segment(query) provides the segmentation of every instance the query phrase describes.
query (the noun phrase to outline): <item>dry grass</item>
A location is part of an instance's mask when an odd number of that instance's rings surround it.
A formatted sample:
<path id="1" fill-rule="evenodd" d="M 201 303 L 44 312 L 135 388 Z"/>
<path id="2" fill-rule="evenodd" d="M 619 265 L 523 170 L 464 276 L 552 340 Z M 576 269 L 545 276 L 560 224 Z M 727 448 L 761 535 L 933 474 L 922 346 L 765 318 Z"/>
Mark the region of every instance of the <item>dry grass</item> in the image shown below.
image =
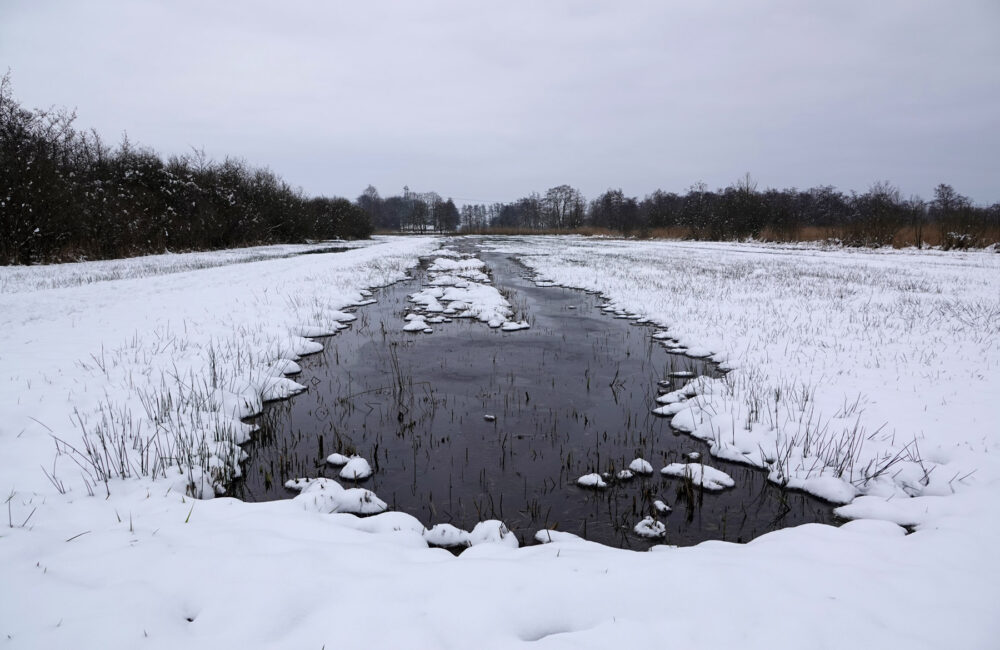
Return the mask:
<path id="1" fill-rule="evenodd" d="M 897 229 L 892 236 L 892 247 L 897 248 L 931 246 L 929 247 L 964 247 L 979 248 L 1000 242 L 1000 227 L 985 228 L 982 232 L 971 234 L 962 246 L 956 246 L 955 238 L 949 235 L 955 228 L 948 224 L 930 224 L 921 227 L 905 226 Z M 761 232 L 759 239 L 763 241 L 776 242 L 808 242 L 849 239 L 851 233 L 844 227 L 827 227 L 805 226 L 786 231 L 767 229 Z"/>
<path id="2" fill-rule="evenodd" d="M 518 235 L 571 235 L 621 237 L 622 233 L 605 228 L 585 226 L 573 229 L 539 229 L 508 227 L 463 230 L 461 234 Z"/>
<path id="3" fill-rule="evenodd" d="M 441 233 L 429 231 L 425 233 L 380 230 L 375 234 L 394 235 L 444 234 L 521 236 L 528 235 L 572 235 L 620 238 L 636 237 L 642 239 L 679 239 L 684 240 L 703 239 L 694 228 L 686 226 L 674 226 L 657 228 L 626 234 L 608 229 L 588 226 L 569 230 L 520 228 L 512 227 L 465 229 L 458 233 Z M 914 247 L 979 248 L 1000 242 L 1000 226 L 987 228 L 979 232 L 961 236 L 957 239 L 949 234 L 957 228 L 950 224 L 929 224 L 921 227 L 907 226 L 899 228 L 892 234 L 891 245 L 896 248 Z M 760 241 L 781 243 L 796 242 L 818 242 L 825 241 L 838 242 L 851 241 L 859 234 L 844 226 L 801 226 L 788 229 L 765 228 L 756 239 Z"/>
<path id="4" fill-rule="evenodd" d="M 659 239 L 690 239 L 694 238 L 693 230 L 688 227 L 684 226 L 674 226 L 670 227 L 654 228 L 649 231 L 649 237 Z"/>

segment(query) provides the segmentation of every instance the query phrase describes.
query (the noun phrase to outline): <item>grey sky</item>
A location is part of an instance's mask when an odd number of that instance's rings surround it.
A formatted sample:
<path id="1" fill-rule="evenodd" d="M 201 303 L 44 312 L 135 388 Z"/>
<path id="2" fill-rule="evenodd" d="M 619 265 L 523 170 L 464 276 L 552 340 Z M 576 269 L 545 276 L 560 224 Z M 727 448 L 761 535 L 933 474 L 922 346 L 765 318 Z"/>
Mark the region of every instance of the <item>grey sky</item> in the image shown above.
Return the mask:
<path id="1" fill-rule="evenodd" d="M 356 196 L 371 182 L 385 195 L 399 192 L 403 185 L 464 200 L 509 200 L 562 183 L 574 185 L 591 198 L 611 186 L 641 196 L 657 188 L 679 192 L 701 179 L 714 189 L 750 172 L 762 187 L 808 187 L 826 183 L 858 191 L 883 178 L 928 199 L 935 184 L 946 181 L 981 204 L 1000 200 L 1000 1 L 878 2 L 474 2 L 56 2 L 5 0 L 0 5 L 0 66 L 12 70 L 15 95 L 28 106 L 76 106 L 79 126 L 95 128 L 113 142 L 126 130 L 130 138 L 169 155 L 202 146 L 212 157 L 237 156 L 270 168 L 311 194 Z"/>

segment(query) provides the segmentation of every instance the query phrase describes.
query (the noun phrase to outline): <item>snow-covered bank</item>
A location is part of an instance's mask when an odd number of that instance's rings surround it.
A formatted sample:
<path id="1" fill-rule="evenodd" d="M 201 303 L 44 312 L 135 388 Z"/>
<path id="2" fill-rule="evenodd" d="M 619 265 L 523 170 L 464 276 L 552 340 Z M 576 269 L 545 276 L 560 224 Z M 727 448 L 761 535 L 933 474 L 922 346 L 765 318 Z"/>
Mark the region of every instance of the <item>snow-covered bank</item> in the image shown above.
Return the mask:
<path id="1" fill-rule="evenodd" d="M 157 475 L 184 493 L 185 481 L 207 496 L 216 482 L 210 475 L 203 484 L 201 474 L 227 473 L 251 430 L 238 419 L 259 410 L 262 400 L 286 397 L 302 388 L 285 376 L 297 372 L 297 356 L 322 349 L 321 343 L 305 338 L 333 334 L 354 317 L 341 310 L 366 299 L 367 287 L 387 284 L 403 278 L 419 256 L 437 246 L 432 238 L 396 238 L 341 253 L 290 257 L 288 247 L 268 247 L 280 258 L 247 263 L 246 255 L 261 255 L 260 249 L 121 260 L 120 264 L 137 268 L 137 278 L 95 281 L 73 286 L 0 294 L 0 410 L 5 414 L 0 428 L 5 453 L 0 454 L 0 474 L 10 489 L 32 491 L 45 486 L 74 491 L 108 492 L 103 479 Z M 84 268 L 32 267 L 21 269 L 20 283 L 33 287 L 31 272 L 47 279 L 99 275 L 112 263 L 96 262 L 94 274 Z M 200 270 L 178 272 L 178 266 L 196 262 Z M 43 465 L 52 478 L 48 480 L 38 467 Z"/>
<path id="2" fill-rule="evenodd" d="M 888 500 L 900 507 L 893 520 L 915 525 L 924 522 L 913 503 L 937 504 L 935 497 L 978 490 L 999 478 L 991 452 L 1000 439 L 1000 291 L 1000 255 L 988 252 L 818 250 L 814 248 L 704 243 L 601 241 L 538 238 L 513 241 L 499 248 L 521 254 L 522 261 L 537 272 L 540 281 L 601 292 L 609 301 L 607 311 L 657 323 L 667 331 L 653 335 L 671 349 L 686 349 L 697 357 L 707 353 L 731 371 L 723 380 L 694 380 L 683 390 L 659 396 L 655 413 L 671 417 L 673 426 L 711 444 L 713 456 L 766 468 L 774 481 L 811 492 L 837 503 L 855 502 L 841 512 L 855 516 L 886 511 Z"/>
<path id="3" fill-rule="evenodd" d="M 69 488 L 60 495 L 38 465 L 51 472 L 55 454 L 46 426 L 79 441 L 69 415 L 126 397 L 151 374 L 176 363 L 199 374 L 213 365 L 225 382 L 241 376 L 247 363 L 237 351 L 268 341 L 267 350 L 306 344 L 299 334 L 335 327 L 345 306 L 365 299 L 363 288 L 400 277 L 417 256 L 434 248 L 433 240 L 394 240 L 344 254 L 278 260 L 137 280 L 0 296 L 0 476 L 10 498 L 10 525 L 0 533 L 0 635 L 10 647 L 321 647 L 502 648 L 676 645 L 687 648 L 936 647 L 992 648 L 998 633 L 1000 563 L 993 552 L 999 526 L 996 406 L 967 394 L 997 385 L 996 337 L 968 333 L 983 328 L 962 323 L 974 296 L 988 306 L 998 268 L 988 258 L 969 256 L 887 259 L 885 277 L 901 279 L 869 301 L 890 306 L 908 296 L 904 280 L 931 288 L 910 299 L 919 304 L 946 296 L 933 287 L 956 290 L 954 309 L 930 328 L 951 334 L 939 337 L 915 374 L 911 356 L 877 343 L 917 344 L 892 318 L 868 318 L 866 329 L 837 328 L 837 315 L 849 322 L 879 253 L 819 254 L 815 259 L 777 248 L 643 244 L 561 238 L 509 242 L 530 264 L 560 267 L 602 290 L 625 310 L 650 314 L 686 345 L 710 347 L 765 388 L 787 380 L 811 379 L 810 402 L 829 404 L 831 391 L 868 397 L 854 410 L 866 417 L 892 417 L 899 446 L 914 421 L 945 450 L 929 459 L 928 445 L 920 443 L 921 457 L 939 465 L 967 463 L 977 471 L 956 484 L 956 495 L 879 498 L 893 514 L 920 525 L 910 536 L 898 524 L 860 519 L 838 529 L 815 524 L 765 535 L 746 545 L 713 543 L 634 554 L 595 545 L 561 533 L 541 536 L 550 543 L 514 550 L 498 524 L 457 558 L 427 542 L 474 542 L 462 532 L 439 528 L 433 535 L 405 513 L 388 512 L 364 519 L 337 510 L 378 506 L 374 496 L 328 486 L 334 497 L 321 497 L 319 487 L 287 502 L 245 504 L 228 498 L 195 502 L 161 479 L 114 480 L 110 496 L 89 496 L 70 457 L 57 459 L 56 476 Z M 927 416 L 894 412 L 911 384 L 928 407 Z M 797 336 L 794 304 L 813 308 L 810 336 Z M 733 265 L 755 280 L 722 286 Z M 792 280 L 805 276 L 817 292 L 810 301 L 799 294 L 809 288 Z M 704 404 L 725 391 L 693 395 Z M 718 346 L 732 336 L 748 348 Z M 254 362 L 283 356 L 254 353 Z M 732 299 L 714 299 L 727 286 Z"/>
<path id="4" fill-rule="evenodd" d="M 377 236 L 369 240 L 329 241 L 310 244 L 285 244 L 189 253 L 172 253 L 110 260 L 30 266 L 0 266 L 0 293 L 11 293 L 80 285 L 122 279 L 131 279 L 274 259 L 321 252 L 331 249 L 351 249 L 365 247 L 385 239 Z"/>

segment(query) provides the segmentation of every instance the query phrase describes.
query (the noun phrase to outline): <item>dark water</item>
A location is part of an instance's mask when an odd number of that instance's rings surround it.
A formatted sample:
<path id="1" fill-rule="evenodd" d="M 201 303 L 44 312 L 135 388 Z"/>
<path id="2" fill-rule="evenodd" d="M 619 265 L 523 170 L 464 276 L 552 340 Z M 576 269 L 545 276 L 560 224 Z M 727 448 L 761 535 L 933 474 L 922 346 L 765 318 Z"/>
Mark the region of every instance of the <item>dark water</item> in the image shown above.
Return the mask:
<path id="1" fill-rule="evenodd" d="M 808 522 L 835 523 L 829 504 L 770 484 L 761 471 L 707 457 L 707 445 L 671 430 L 668 420 L 652 415 L 657 383 L 674 371 L 715 372 L 710 364 L 667 352 L 649 337 L 653 330 L 600 312 L 601 298 L 580 291 L 534 285 L 518 263 L 499 254 L 483 254 L 497 285 L 533 325 L 529 330 L 506 333 L 464 319 L 434 326 L 433 335 L 402 333 L 407 295 L 423 287 L 424 271 L 414 271 L 415 280 L 376 291 L 377 303 L 360 308 L 352 327 L 325 341 L 326 350 L 303 360 L 299 380 L 309 390 L 289 401 L 269 404 L 259 421 L 262 430 L 246 448 L 250 458 L 232 495 L 251 501 L 291 498 L 295 493 L 282 486 L 291 477 L 338 476 L 323 460 L 333 452 L 360 454 L 372 463 L 376 474 L 362 484 L 396 509 L 416 516 L 427 526 L 444 521 L 469 530 L 481 519 L 500 518 L 527 544 L 540 528 L 553 527 L 613 546 L 644 549 L 652 543 L 633 534 L 633 525 L 653 511 L 652 502 L 659 498 L 674 508 L 672 513 L 659 517 L 667 526 L 666 543 L 687 545 L 710 539 L 746 541 L 771 530 Z M 679 480 L 659 476 L 659 468 L 694 450 L 735 479 L 737 487 L 718 493 L 692 491 Z M 652 462 L 656 474 L 610 484 L 607 490 L 593 491 L 574 485 L 582 474 L 623 470 L 635 456 Z"/>

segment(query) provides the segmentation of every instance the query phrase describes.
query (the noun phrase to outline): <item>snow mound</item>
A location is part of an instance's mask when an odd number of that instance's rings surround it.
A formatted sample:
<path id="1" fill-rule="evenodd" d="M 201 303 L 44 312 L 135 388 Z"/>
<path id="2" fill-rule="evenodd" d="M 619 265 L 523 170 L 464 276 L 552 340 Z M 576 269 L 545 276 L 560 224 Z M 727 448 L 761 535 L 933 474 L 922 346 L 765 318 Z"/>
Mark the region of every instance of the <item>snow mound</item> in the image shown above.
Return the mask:
<path id="1" fill-rule="evenodd" d="M 469 532 L 458 528 L 448 523 L 435 524 L 431 529 L 425 531 L 423 535 L 428 544 L 435 546 L 448 548 L 453 547 L 463 547 L 471 545 L 470 536 Z"/>
<path id="2" fill-rule="evenodd" d="M 672 511 L 672 508 L 663 501 L 661 500 L 656 500 L 653 502 L 653 506 L 657 513 L 664 514 Z"/>
<path id="3" fill-rule="evenodd" d="M 548 529 L 543 529 L 536 532 L 534 536 L 535 541 L 541 544 L 545 544 L 555 542 L 581 542 L 586 540 L 574 534 Z"/>
<path id="4" fill-rule="evenodd" d="M 277 377 L 299 374 L 302 370 L 298 363 L 290 359 L 282 358 L 271 362 L 265 368 L 264 373 L 270 376 Z"/>
<path id="5" fill-rule="evenodd" d="M 455 273 L 473 270 L 479 270 L 485 267 L 485 263 L 477 258 L 473 258 L 457 259 L 449 257 L 439 257 L 432 262 L 428 269 L 429 272 L 448 272 Z"/>
<path id="6" fill-rule="evenodd" d="M 289 398 L 306 390 L 305 386 L 285 377 L 269 377 L 264 382 L 261 388 L 261 398 L 264 402 L 282 400 Z"/>
<path id="7" fill-rule="evenodd" d="M 591 473 L 578 478 L 576 482 L 578 486 L 590 488 L 601 489 L 608 487 L 607 485 L 599 473 Z"/>
<path id="8" fill-rule="evenodd" d="M 519 547 L 519 543 L 516 537 L 503 522 L 496 520 L 487 520 L 477 524 L 468 535 L 469 545 L 494 544 L 499 544 L 515 549 Z"/>
<path id="9" fill-rule="evenodd" d="M 326 514 L 335 513 L 347 513 L 361 515 L 368 515 L 384 512 L 387 508 L 387 504 L 370 491 L 362 488 L 354 488 L 346 489 L 332 479 L 320 478 L 310 479 L 300 478 L 286 482 L 284 487 L 301 491 L 292 501 L 302 505 L 305 509 Z"/>
<path id="10" fill-rule="evenodd" d="M 501 326 L 501 329 L 508 332 L 521 330 L 530 328 L 530 324 L 526 321 L 522 320 L 517 322 L 511 321 L 504 322 Z"/>
<path id="11" fill-rule="evenodd" d="M 372 475 L 372 470 L 367 460 L 359 456 L 354 456 L 349 459 L 340 472 L 341 478 L 357 481 L 364 480 Z"/>
<path id="12" fill-rule="evenodd" d="M 510 320 L 513 314 L 512 306 L 497 289 L 490 284 L 490 277 L 484 270 L 485 264 L 481 259 L 469 258 L 438 257 L 428 267 L 429 276 L 428 287 L 409 295 L 408 299 L 416 305 L 416 310 L 423 314 L 411 314 L 406 317 L 410 322 L 404 327 L 404 331 L 432 333 L 426 322 L 448 322 L 445 316 L 474 319 L 487 324 L 491 328 L 511 332 L 530 328 L 530 324 L 525 320 L 516 321 Z M 426 318 L 425 314 L 435 314 L 430 318 Z"/>
<path id="13" fill-rule="evenodd" d="M 403 331 L 408 332 L 423 332 L 429 328 L 424 318 L 419 316 L 408 321 L 403 327 Z"/>
<path id="14" fill-rule="evenodd" d="M 661 474 L 668 476 L 690 479 L 693 483 L 706 489 L 715 491 L 734 486 L 735 482 L 729 475 L 715 468 L 698 463 L 673 463 L 661 469 Z"/>
<path id="15" fill-rule="evenodd" d="M 337 466 L 341 466 L 345 465 L 349 462 L 350 458 L 342 454 L 339 453 L 335 453 L 330 455 L 326 458 L 326 462 L 331 465 Z"/>
<path id="16" fill-rule="evenodd" d="M 656 520 L 652 516 L 647 516 L 634 526 L 634 532 L 638 535 L 645 538 L 660 538 L 665 536 L 666 532 L 666 528 L 664 524 Z"/>
<path id="17" fill-rule="evenodd" d="M 653 466 L 647 461 L 641 458 L 635 458 L 629 465 L 629 469 L 636 474 L 645 475 L 651 475 L 653 472 Z"/>

